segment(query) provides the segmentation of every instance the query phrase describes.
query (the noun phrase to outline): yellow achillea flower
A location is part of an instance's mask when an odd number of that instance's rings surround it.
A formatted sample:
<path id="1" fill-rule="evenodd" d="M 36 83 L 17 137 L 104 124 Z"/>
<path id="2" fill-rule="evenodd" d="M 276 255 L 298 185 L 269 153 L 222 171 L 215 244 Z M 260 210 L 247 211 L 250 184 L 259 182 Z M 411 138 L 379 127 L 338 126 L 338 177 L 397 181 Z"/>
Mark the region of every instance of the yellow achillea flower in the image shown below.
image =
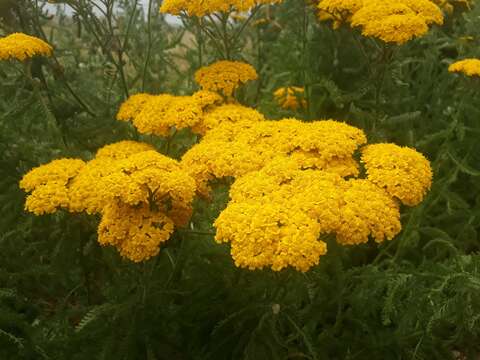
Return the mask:
<path id="1" fill-rule="evenodd" d="M 365 166 L 368 180 L 386 191 L 391 196 L 398 199 L 404 204 L 410 206 L 416 206 L 421 202 L 431 186 L 432 180 L 432 170 L 429 162 L 422 154 L 411 148 L 403 147 L 393 144 L 385 144 L 379 144 L 369 145 L 362 149 L 362 155 L 361 159 Z"/>
<path id="2" fill-rule="evenodd" d="M 145 260 L 158 253 L 160 243 L 168 239 L 175 226 L 185 226 L 191 217 L 192 209 L 191 203 L 195 194 L 195 180 L 185 172 L 177 161 L 157 153 L 150 145 L 131 141 L 123 141 L 115 144 L 108 145 L 98 151 L 96 158 L 85 164 L 82 160 L 70 159 L 60 159 L 34 169 L 24 176 L 20 184 L 22 188 L 31 193 L 26 202 L 26 209 L 38 215 L 53 212 L 59 208 L 74 212 L 85 211 L 90 214 L 98 213 L 102 214 L 102 221 L 99 228 L 99 242 L 103 245 L 115 245 L 122 256 L 137 262 Z"/>
<path id="3" fill-rule="evenodd" d="M 359 179 L 354 179 L 347 182 L 344 188 L 342 196 L 342 203 L 340 213 L 340 225 L 337 231 L 337 240 L 340 244 L 349 245 L 353 245 L 368 242 L 369 236 L 379 243 L 387 239 L 391 241 L 401 230 L 400 213 L 398 204 L 395 200 L 391 198 L 387 192 L 367 180 Z"/>
<path id="4" fill-rule="evenodd" d="M 317 222 L 295 208 L 289 208 L 281 204 L 274 203 L 262 204 L 257 202 L 251 203 L 232 203 L 221 214 L 215 222 L 217 230 L 216 241 L 221 242 L 231 242 L 231 254 L 237 266 L 252 269 L 261 269 L 268 266 L 277 271 L 290 265 L 300 271 L 307 271 L 311 266 L 318 264 L 320 256 L 325 254 L 327 250 L 325 242 L 317 240 L 321 229 Z"/>
<path id="5" fill-rule="evenodd" d="M 102 179 L 104 189 L 112 196 L 109 197 L 121 200 L 122 202 L 133 206 L 141 203 L 153 205 L 167 213 L 174 208 L 178 214 L 180 209 L 190 209 L 193 198 L 195 194 L 195 181 L 181 168 L 179 163 L 173 159 L 169 158 L 154 151 L 147 151 L 138 153 L 118 162 L 114 170 Z M 179 219 L 179 223 L 185 223 L 184 219 Z"/>
<path id="6" fill-rule="evenodd" d="M 69 190 L 70 200 L 68 208 L 70 212 L 80 212 L 84 211 L 90 214 L 101 213 L 105 206 L 115 194 L 111 194 L 114 188 L 105 183 L 106 177 L 117 171 L 121 160 L 125 159 L 132 155 L 142 152 L 154 150 L 152 146 L 148 144 L 132 141 L 123 141 L 105 146 L 97 151 L 96 158 L 88 162 L 69 184 Z"/>
<path id="7" fill-rule="evenodd" d="M 319 12 L 319 16 L 321 21 L 328 20 L 333 20 L 335 28 L 339 26 L 342 22 L 348 22 L 352 15 L 357 11 L 361 9 L 364 5 L 364 0 L 321 0 L 318 5 Z"/>
<path id="8" fill-rule="evenodd" d="M 304 93 L 304 87 L 297 87 L 283 87 L 278 89 L 274 92 L 274 96 L 278 104 L 283 108 L 289 110 L 296 110 L 302 107 L 306 107 L 306 101 L 307 100 L 303 99 Z"/>
<path id="9" fill-rule="evenodd" d="M 480 59 L 477 59 L 472 58 L 468 59 L 465 59 L 454 63 L 449 66 L 448 71 L 454 73 L 454 72 L 461 73 L 462 73 L 470 77 L 475 76 L 480 76 Z"/>
<path id="10" fill-rule="evenodd" d="M 168 94 L 153 95 L 145 94 L 137 94 L 130 97 L 122 104 L 117 115 L 117 120 L 124 121 L 132 121 L 134 125 L 140 133 L 147 134 L 152 134 L 160 136 L 168 136 L 173 128 L 177 129 L 192 128 L 197 127 L 202 120 L 204 112 L 222 103 L 223 99 L 218 93 L 205 90 L 201 90 L 190 96 L 175 96 Z"/>
<path id="11" fill-rule="evenodd" d="M 115 246 L 119 251 L 122 256 L 135 262 L 141 262 L 159 254 L 161 242 L 162 243 L 168 240 L 174 229 L 174 223 L 164 213 L 156 211 L 152 211 L 149 206 L 145 204 L 135 207 L 115 201 L 108 204 L 105 208 L 102 214 L 102 218 L 98 230 L 98 241 L 103 246 Z"/>
<path id="12" fill-rule="evenodd" d="M 192 95 L 193 100 L 198 103 L 198 105 L 204 109 L 209 107 L 210 106 L 218 105 L 222 103 L 223 101 L 222 97 L 218 94 L 214 92 L 205 90 L 201 90 L 196 92 Z"/>
<path id="13" fill-rule="evenodd" d="M 242 121 L 251 121 L 253 122 L 265 120 L 265 117 L 259 112 L 257 110 L 236 104 L 226 104 L 214 108 L 205 114 L 202 120 L 196 125 L 192 129 L 193 132 L 203 135 L 208 131 L 224 123 L 234 123 Z"/>
<path id="14" fill-rule="evenodd" d="M 19 184 L 21 188 L 27 192 L 31 193 L 26 199 L 25 209 L 37 215 L 40 215 L 54 212 L 59 208 L 68 208 L 70 197 L 68 189 L 69 182 L 84 168 L 85 164 L 82 160 L 74 159 L 59 159 L 33 169 L 23 177 Z"/>
<path id="15" fill-rule="evenodd" d="M 258 5 L 267 4 L 272 4 L 281 2 L 283 0 L 164 0 L 160 8 L 160 12 L 178 15 L 183 12 L 187 13 L 188 16 L 196 16 L 201 17 L 216 12 L 244 12 Z"/>
<path id="16" fill-rule="evenodd" d="M 443 24 L 443 15 L 438 7 L 428 0 L 383 0 L 381 1 L 374 1 L 363 7 L 354 14 L 351 19 L 351 26 L 361 26 L 363 35 L 375 37 L 387 42 L 402 44 L 412 39 L 423 35 L 428 32 L 428 26 L 434 23 Z"/>
<path id="17" fill-rule="evenodd" d="M 52 47 L 47 43 L 39 38 L 21 33 L 14 33 L 0 39 L 0 60 L 7 60 L 16 59 L 22 61 L 35 56 L 51 56 L 53 51 Z"/>
<path id="18" fill-rule="evenodd" d="M 255 69 L 250 65 L 246 63 L 235 61 L 230 61 L 222 60 L 200 69 L 195 74 L 195 80 L 200 85 L 203 90 L 213 91 L 221 94 L 227 97 L 231 97 L 236 89 L 241 85 L 251 80 L 256 80 L 258 76 Z"/>
<path id="19" fill-rule="evenodd" d="M 97 159 L 102 159 L 107 158 L 116 160 L 128 158 L 130 156 L 138 153 L 153 150 L 155 149 L 152 145 L 135 141 L 128 141 L 121 141 L 113 144 L 107 145 L 98 150 L 95 157 Z"/>
<path id="20" fill-rule="evenodd" d="M 69 186 L 69 194 L 70 198 L 68 206 L 68 210 L 72 212 L 85 212 L 89 214 L 94 214 L 101 213 L 108 202 L 110 201 L 111 195 L 104 187 L 103 178 L 111 174 L 116 169 L 117 161 L 111 158 L 103 157 L 98 159 L 94 159 L 88 162 L 75 178 L 73 178 Z"/>
<path id="21" fill-rule="evenodd" d="M 130 121 L 134 119 L 141 111 L 145 105 L 154 95 L 144 93 L 140 93 L 131 96 L 121 105 L 116 117 L 117 120 L 122 121 Z"/>
<path id="22" fill-rule="evenodd" d="M 199 192 L 204 195 L 208 194 L 208 182 L 214 178 L 231 177 L 238 177 L 252 171 L 261 169 L 269 161 L 277 156 L 294 157 L 296 161 L 302 164 L 303 168 L 314 168 L 327 171 L 338 172 L 342 176 L 357 175 L 358 167 L 352 157 L 355 151 L 367 141 L 365 135 L 361 130 L 340 122 L 329 120 L 306 123 L 293 119 L 286 119 L 279 121 L 242 121 L 235 123 L 224 123 L 207 132 L 201 142 L 190 149 L 182 158 L 182 164 L 192 177 L 196 179 Z"/>
<path id="23" fill-rule="evenodd" d="M 336 235 L 337 241 L 345 246 L 368 242 L 370 236 L 377 242 L 392 239 L 401 229 L 399 206 L 385 191 L 367 180 L 352 180 L 346 181 L 339 175 L 317 170 L 302 170 L 300 165 L 292 158 L 277 157 L 266 165 L 262 170 L 251 172 L 237 179 L 230 190 L 231 201 L 214 224 L 217 230 L 216 238 L 217 242 L 230 242 L 232 256 L 237 266 L 253 269 L 269 267 L 276 271 L 291 266 L 300 271 L 306 271 L 319 262 L 319 258 L 326 253 L 326 244 L 318 239 L 327 234 Z"/>
<path id="24" fill-rule="evenodd" d="M 168 136 L 172 128 L 181 129 L 195 126 L 202 118 L 203 114 L 203 110 L 199 103 L 192 96 L 174 96 L 167 94 L 161 94 L 153 97 L 145 103 L 142 109 L 139 113 L 133 120 L 134 125 L 140 133 L 147 134 L 152 134 L 160 136 Z"/>
<path id="25" fill-rule="evenodd" d="M 368 1 L 358 0 L 322 0 L 318 6 L 320 10 L 320 20 L 333 20 L 334 27 L 338 27 L 341 23 L 349 23 L 353 27 L 358 26 L 362 28 L 362 35 L 374 37 L 381 39 L 382 41 L 402 44 L 416 37 L 424 35 L 428 30 L 429 25 L 436 24 L 443 25 L 443 14 L 439 7 L 434 3 L 428 0 L 372 0 Z"/>

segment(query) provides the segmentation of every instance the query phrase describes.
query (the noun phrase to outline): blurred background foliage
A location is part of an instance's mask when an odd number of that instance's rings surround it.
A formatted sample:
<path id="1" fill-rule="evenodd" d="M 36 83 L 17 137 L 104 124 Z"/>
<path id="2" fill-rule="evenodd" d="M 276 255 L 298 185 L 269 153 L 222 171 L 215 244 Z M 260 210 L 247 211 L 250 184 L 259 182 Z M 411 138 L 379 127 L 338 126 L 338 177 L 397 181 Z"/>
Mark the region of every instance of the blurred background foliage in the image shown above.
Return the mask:
<path id="1" fill-rule="evenodd" d="M 191 230 L 178 231 L 156 258 L 138 266 L 121 260 L 114 250 L 100 248 L 96 241 L 96 218 L 61 213 L 37 218 L 23 211 L 24 195 L 17 182 L 30 168 L 62 156 L 90 159 L 100 146 L 123 139 L 140 139 L 165 150 L 163 139 L 139 135 L 127 124 L 113 120 L 119 105 L 127 96 L 138 92 L 188 94 L 194 92 L 193 71 L 217 58 L 215 47 L 190 20 L 180 19 L 173 23 L 158 13 L 159 1 L 150 0 L 145 8 L 136 0 L 80 0 L 54 1 L 67 6 L 70 13 L 48 11 L 43 0 L 0 0 L 0 33 L 20 31 L 43 38 L 55 46 L 55 58 L 34 60 L 33 75 L 41 88 L 40 98 L 23 75 L 22 64 L 0 63 L 0 125 L 0 359 L 474 359 L 480 355 L 480 111 L 480 80 L 449 74 L 447 68 L 452 61 L 466 57 L 480 57 L 480 5 L 469 9 L 460 6 L 447 16 L 445 25 L 431 30 L 428 35 L 400 47 L 385 46 L 344 27 L 337 30 L 317 20 L 313 2 L 292 0 L 259 11 L 236 44 L 232 57 L 252 63 L 261 75 L 239 95 L 242 101 L 273 118 L 296 117 L 308 121 L 324 118 L 342 119 L 365 130 L 371 142 L 390 141 L 415 148 L 429 156 L 435 172 L 434 185 L 426 200 L 415 209 L 404 209 L 402 233 L 394 240 L 379 246 L 373 243 L 353 248 L 338 247 L 332 240 L 320 265 L 307 273 L 239 270 L 233 266 L 227 246 L 214 244 L 212 222 L 223 208 L 228 197 L 228 184 L 219 183 L 211 203 L 198 199 Z M 272 93 L 282 86 L 303 86 L 308 107 L 295 112 L 279 108 Z M 169 156 L 178 157 L 196 140 L 190 133 L 181 134 L 170 148 Z"/>

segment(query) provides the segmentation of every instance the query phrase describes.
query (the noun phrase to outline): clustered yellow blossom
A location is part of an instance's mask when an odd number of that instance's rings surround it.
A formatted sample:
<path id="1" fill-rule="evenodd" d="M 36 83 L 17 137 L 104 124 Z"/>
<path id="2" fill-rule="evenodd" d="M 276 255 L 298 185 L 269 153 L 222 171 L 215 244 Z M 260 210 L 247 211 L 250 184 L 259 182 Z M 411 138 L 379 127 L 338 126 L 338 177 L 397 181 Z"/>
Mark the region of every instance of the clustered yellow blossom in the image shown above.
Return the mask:
<path id="1" fill-rule="evenodd" d="M 212 110 L 205 113 L 202 120 L 196 125 L 192 127 L 192 131 L 199 134 L 204 135 L 209 131 L 224 123 L 236 123 L 242 121 L 260 121 L 265 120 L 264 116 L 261 113 L 254 109 L 237 104 L 226 104 L 212 108 Z"/>
<path id="2" fill-rule="evenodd" d="M 232 256 L 237 266 L 252 269 L 270 267 L 276 271 L 291 266 L 300 271 L 306 271 L 319 262 L 320 257 L 327 252 L 327 247 L 320 237 L 335 233 L 340 244 L 357 244 L 367 242 L 370 235 L 378 242 L 392 238 L 401 230 L 399 206 L 386 192 L 367 180 L 346 180 L 337 174 L 312 169 L 302 170 L 295 160 L 285 157 L 278 157 L 270 162 L 261 170 L 250 173 L 238 179 L 231 188 L 231 202 L 214 223 L 217 230 L 216 238 L 217 242 L 230 242 Z"/>
<path id="3" fill-rule="evenodd" d="M 367 1 L 361 0 L 323 0 L 319 3 L 320 15 L 321 20 L 334 20 L 334 27 L 338 27 L 342 23 L 348 23 L 353 27 L 360 27 L 364 36 L 377 38 L 385 42 L 390 43 L 402 44 L 414 38 L 422 36 L 428 32 L 430 26 L 434 24 L 443 25 L 443 15 L 441 10 L 434 2 L 427 0 L 371 0 Z"/>
<path id="4" fill-rule="evenodd" d="M 101 245 L 106 246 L 108 245 L 116 247 L 122 256 L 136 262 L 141 262 L 158 254 L 162 243 L 168 240 L 174 229 L 174 225 L 171 219 L 163 213 L 150 210 L 149 206 L 145 204 L 138 206 L 132 206 L 118 202 L 111 202 L 105 207 L 98 230 L 98 240 Z"/>
<path id="5" fill-rule="evenodd" d="M 279 121 L 261 121 L 255 119 L 236 122 L 225 122 L 207 132 L 201 142 L 190 149 L 182 158 L 182 163 L 186 169 L 197 182 L 198 191 L 205 195 L 209 193 L 208 182 L 213 179 L 227 177 L 238 177 L 254 170 L 260 170 L 267 162 L 280 155 L 292 157 L 305 168 L 314 168 L 338 173 L 343 176 L 358 175 L 358 165 L 352 158 L 355 151 L 367 141 L 365 135 L 361 130 L 340 122 L 329 120 L 306 123 L 295 119 L 286 119 Z"/>
<path id="6" fill-rule="evenodd" d="M 475 76 L 480 76 L 480 59 L 470 58 L 472 59 L 465 59 L 454 63 L 449 66 L 448 71 L 454 73 L 452 72 L 462 73 L 470 77 Z"/>
<path id="7" fill-rule="evenodd" d="M 294 87 L 283 87 L 278 89 L 274 92 L 274 96 L 278 104 L 283 108 L 287 110 L 292 110 L 294 111 L 300 108 L 305 108 L 307 104 L 305 99 L 303 98 L 305 91 L 303 87 L 298 87 L 292 86 Z"/>
<path id="8" fill-rule="evenodd" d="M 217 92 L 227 97 L 231 97 L 236 89 L 241 85 L 251 80 L 256 80 L 258 76 L 254 68 L 250 65 L 246 63 L 235 61 L 219 61 L 203 68 L 199 69 L 195 74 L 195 79 L 202 89 Z"/>
<path id="9" fill-rule="evenodd" d="M 39 38 L 21 33 L 14 33 L 0 39 L 0 60 L 7 60 L 16 59 L 22 61 L 35 56 L 51 56 L 53 51 L 52 47 L 47 43 Z"/>
<path id="10" fill-rule="evenodd" d="M 81 160 L 75 159 L 59 159 L 33 169 L 23 177 L 20 183 L 20 187 L 26 191 L 31 193 L 27 198 L 25 207 L 31 212 L 37 215 L 55 212 L 59 208 L 67 208 L 70 201 L 70 196 L 68 187 L 72 179 L 85 167 L 85 163 Z"/>
<path id="11" fill-rule="evenodd" d="M 410 206 L 418 205 L 431 185 L 432 173 L 429 162 L 417 151 L 392 144 L 366 145 L 366 135 L 359 129 L 334 120 L 325 120 L 306 123 L 295 119 L 272 121 L 261 119 L 247 119 L 231 122 L 225 121 L 209 130 L 198 144 L 194 146 L 182 157 L 181 164 L 197 183 L 197 192 L 208 196 L 210 189 L 209 184 L 213 179 L 230 178 L 234 180 L 230 193 L 231 201 L 215 222 L 217 242 L 230 242 L 232 256 L 237 266 L 252 269 L 270 268 L 276 271 L 290 266 L 304 272 L 319 262 L 320 257 L 327 252 L 324 236 L 333 235 L 340 244 L 353 245 L 367 242 L 371 238 L 378 242 L 390 240 L 400 232 L 400 203 Z M 366 177 L 360 178 L 360 164 L 364 165 Z M 361 164 L 355 154 L 359 149 L 361 154 Z"/>
<path id="12" fill-rule="evenodd" d="M 121 106 L 117 114 L 117 120 L 124 121 L 131 121 L 138 131 L 143 134 L 154 135 L 166 137 L 171 134 L 172 129 L 179 130 L 189 128 L 195 133 L 202 135 L 213 128 L 225 122 L 233 123 L 242 120 L 248 120 L 255 121 L 264 120 L 264 116 L 255 110 L 235 103 L 231 97 L 236 88 L 251 79 L 256 79 L 257 75 L 254 68 L 249 64 L 238 62 L 221 61 L 208 67 L 200 69 L 195 76 L 202 89 L 189 96 L 176 96 L 169 94 L 154 95 L 141 93 L 130 96 Z M 224 104 L 224 96 L 229 97 L 229 102 Z"/>
<path id="13" fill-rule="evenodd" d="M 147 102 L 152 99 L 153 95 L 144 93 L 140 93 L 131 96 L 121 105 L 116 117 L 117 120 L 122 121 L 130 121 L 134 119 L 141 111 Z"/>
<path id="14" fill-rule="evenodd" d="M 99 214 L 103 217 L 98 230 L 100 244 L 116 246 L 121 255 L 135 262 L 144 261 L 158 253 L 160 243 L 168 240 L 175 226 L 183 226 L 188 223 L 192 210 L 191 204 L 195 194 L 195 180 L 188 175 L 176 160 L 164 156 L 155 151 L 150 145 L 132 141 L 124 141 L 103 147 L 97 153 L 96 158 L 86 163 L 81 160 L 73 159 L 54 160 L 50 163 L 31 170 L 20 182 L 20 186 L 31 194 L 27 197 L 25 209 L 38 215 L 53 212 L 61 208 L 71 212 L 86 212 L 90 214 Z"/>
<path id="15" fill-rule="evenodd" d="M 367 173 L 367 177 L 371 182 L 384 189 L 393 197 L 399 200 L 404 204 L 410 206 L 416 206 L 422 201 L 426 193 L 430 188 L 432 180 L 432 172 L 429 161 L 421 154 L 413 149 L 385 143 L 366 146 L 362 151 L 362 159 Z"/>
<path id="16" fill-rule="evenodd" d="M 258 5 L 279 3 L 283 0 L 164 0 L 160 8 L 160 12 L 178 15 L 184 12 L 189 16 L 195 16 L 200 17 L 217 12 L 244 12 Z"/>

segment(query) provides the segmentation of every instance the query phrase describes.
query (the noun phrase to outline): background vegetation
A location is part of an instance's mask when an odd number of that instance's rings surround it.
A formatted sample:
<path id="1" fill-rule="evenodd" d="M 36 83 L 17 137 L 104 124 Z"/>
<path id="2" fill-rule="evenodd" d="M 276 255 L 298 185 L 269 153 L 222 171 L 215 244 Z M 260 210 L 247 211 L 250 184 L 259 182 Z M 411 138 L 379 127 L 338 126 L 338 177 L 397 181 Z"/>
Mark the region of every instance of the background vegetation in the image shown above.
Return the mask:
<path id="1" fill-rule="evenodd" d="M 379 246 L 373 243 L 349 249 L 329 242 L 329 252 L 317 267 L 307 273 L 240 270 L 233 266 L 228 247 L 214 244 L 211 223 L 225 205 L 227 190 L 220 184 L 211 203 L 198 201 L 193 222 L 197 231 L 178 231 L 157 257 L 139 266 L 121 260 L 115 250 L 100 248 L 96 241 L 96 218 L 65 213 L 36 217 L 22 211 L 25 194 L 17 187 L 21 176 L 33 167 L 59 157 L 91 158 L 99 147 L 118 140 L 140 139 L 162 148 L 162 139 L 138 135 L 129 125 L 113 120 L 120 103 L 130 94 L 139 92 L 189 94 L 195 90 L 192 72 L 218 58 L 214 44 L 190 23 L 171 25 L 158 12 L 159 2 L 151 0 L 145 12 L 135 0 L 66 0 L 74 15 L 48 14 L 41 0 L 0 0 L 1 34 L 20 31 L 43 38 L 55 46 L 55 58 L 35 60 L 33 68 L 34 84 L 24 79 L 22 64 L 0 63 L 0 359 L 371 359 L 477 359 L 480 352 L 480 108 L 480 80 L 449 74 L 448 63 L 466 57 L 480 57 L 480 5 L 469 10 L 459 5 L 443 26 L 401 47 L 382 46 L 346 28 L 335 29 L 317 20 L 314 6 L 306 1 L 290 0 L 259 12 L 236 43 L 232 57 L 253 63 L 261 78 L 241 94 L 242 101 L 275 119 L 292 116 L 308 121 L 323 118 L 342 119 L 365 130 L 372 142 L 390 141 L 416 148 L 430 158 L 435 172 L 434 185 L 425 202 L 411 210 L 404 209 L 402 233 L 394 240 Z M 280 86 L 305 86 L 308 108 L 295 113 L 279 108 L 271 93 Z M 172 145 L 169 156 L 179 157 L 194 139 L 187 133 Z"/>

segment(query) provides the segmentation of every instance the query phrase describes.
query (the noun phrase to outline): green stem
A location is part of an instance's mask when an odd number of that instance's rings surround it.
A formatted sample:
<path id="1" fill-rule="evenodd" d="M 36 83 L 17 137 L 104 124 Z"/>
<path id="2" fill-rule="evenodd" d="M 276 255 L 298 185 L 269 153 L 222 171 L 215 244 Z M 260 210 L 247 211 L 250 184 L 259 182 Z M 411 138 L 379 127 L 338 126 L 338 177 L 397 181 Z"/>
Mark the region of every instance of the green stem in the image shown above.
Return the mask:
<path id="1" fill-rule="evenodd" d="M 32 86 L 34 93 L 38 99 L 46 116 L 48 128 L 56 135 L 60 141 L 61 147 L 65 148 L 66 146 L 62 131 L 59 125 L 57 120 L 54 115 L 49 108 L 47 102 L 42 95 L 41 92 L 38 80 L 35 80 L 32 75 L 31 66 L 32 65 L 31 60 L 28 60 L 25 65 L 25 73 Z"/>
<path id="2" fill-rule="evenodd" d="M 149 0 L 148 4 L 147 23 L 147 52 L 143 70 L 142 85 L 142 92 L 146 91 L 145 90 L 146 85 L 147 71 L 150 60 L 151 54 L 152 43 L 151 22 L 151 18 L 152 0 Z"/>

